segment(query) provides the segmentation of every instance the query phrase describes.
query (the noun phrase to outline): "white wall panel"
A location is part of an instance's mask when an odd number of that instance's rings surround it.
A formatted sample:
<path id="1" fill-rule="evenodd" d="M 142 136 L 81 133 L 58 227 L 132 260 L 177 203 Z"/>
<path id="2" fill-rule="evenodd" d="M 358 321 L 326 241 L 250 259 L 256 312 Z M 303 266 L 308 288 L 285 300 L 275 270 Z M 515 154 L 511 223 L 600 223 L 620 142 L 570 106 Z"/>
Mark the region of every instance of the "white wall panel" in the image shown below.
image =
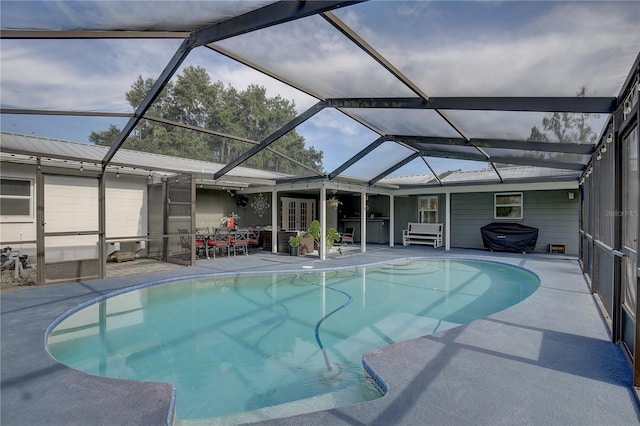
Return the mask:
<path id="1" fill-rule="evenodd" d="M 109 176 L 107 180 L 106 195 L 106 238 L 139 236 L 147 234 L 147 223 L 148 219 L 147 210 L 147 185 L 145 177 L 122 176 L 122 175 L 118 178 Z"/>
<path id="2" fill-rule="evenodd" d="M 45 175 L 45 232 L 98 231 L 98 180 L 94 178 L 84 178 L 67 176 Z"/>

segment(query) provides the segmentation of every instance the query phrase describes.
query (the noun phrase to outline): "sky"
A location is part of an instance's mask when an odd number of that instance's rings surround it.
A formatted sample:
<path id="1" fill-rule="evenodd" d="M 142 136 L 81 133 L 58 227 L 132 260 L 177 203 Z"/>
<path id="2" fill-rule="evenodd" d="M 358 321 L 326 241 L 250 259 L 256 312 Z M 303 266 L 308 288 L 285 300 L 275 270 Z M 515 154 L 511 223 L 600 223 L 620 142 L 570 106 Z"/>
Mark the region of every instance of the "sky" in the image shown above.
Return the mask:
<path id="1" fill-rule="evenodd" d="M 617 96 L 640 47 L 640 2 L 553 2 L 374 1 L 339 9 L 333 12 L 430 96 L 573 96 L 584 85 L 592 96 Z M 138 76 L 157 78 L 182 41 L 176 40 L 4 40 L 0 43 L 0 104 L 5 108 L 116 112 L 132 112 L 124 96 Z M 350 43 L 325 20 L 315 16 L 222 41 L 219 45 L 326 97 L 415 96 L 413 92 Z M 51 1 L 3 2 L 0 14 L 2 28 L 78 29 L 83 28 L 170 28 L 180 30 L 206 24 L 209 19 L 236 13 L 266 2 Z M 325 153 L 324 168 L 329 172 L 376 139 L 378 135 L 336 110 L 325 110 L 296 129 L 310 145 Z M 198 65 L 206 68 L 213 81 L 221 81 L 242 90 L 252 83 L 266 87 L 268 96 L 279 95 L 294 102 L 301 113 L 318 100 L 202 46 L 194 50 L 182 65 Z M 127 120 L 114 118 L 1 115 L 0 128 L 6 131 L 87 143 L 90 132 L 104 130 L 112 123 L 121 128 Z M 487 113 L 451 111 L 450 116 L 473 137 L 527 138 L 532 126 L 540 124 L 543 113 Z M 456 136 L 434 111 L 357 111 L 384 132 L 399 134 L 429 134 L 435 136 Z M 371 178 L 408 153 L 400 146 L 386 143 L 371 154 L 366 169 L 354 167 L 346 174 Z M 463 162 L 446 159 L 429 159 L 436 171 L 484 168 L 486 163 Z M 422 161 L 414 161 L 395 174 L 430 173 Z M 602 116 L 594 119 L 593 127 L 599 132 L 607 118 Z"/>

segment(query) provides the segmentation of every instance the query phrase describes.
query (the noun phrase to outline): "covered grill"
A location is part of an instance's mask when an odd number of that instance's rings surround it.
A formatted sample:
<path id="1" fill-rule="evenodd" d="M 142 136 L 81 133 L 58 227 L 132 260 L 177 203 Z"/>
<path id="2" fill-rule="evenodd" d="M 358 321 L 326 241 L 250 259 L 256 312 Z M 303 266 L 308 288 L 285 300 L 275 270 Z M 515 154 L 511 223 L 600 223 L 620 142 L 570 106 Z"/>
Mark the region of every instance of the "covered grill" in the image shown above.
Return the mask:
<path id="1" fill-rule="evenodd" d="M 481 231 L 484 247 L 492 251 L 520 252 L 525 253 L 534 250 L 538 236 L 538 229 L 517 223 L 499 223 L 495 222 L 482 227 Z"/>

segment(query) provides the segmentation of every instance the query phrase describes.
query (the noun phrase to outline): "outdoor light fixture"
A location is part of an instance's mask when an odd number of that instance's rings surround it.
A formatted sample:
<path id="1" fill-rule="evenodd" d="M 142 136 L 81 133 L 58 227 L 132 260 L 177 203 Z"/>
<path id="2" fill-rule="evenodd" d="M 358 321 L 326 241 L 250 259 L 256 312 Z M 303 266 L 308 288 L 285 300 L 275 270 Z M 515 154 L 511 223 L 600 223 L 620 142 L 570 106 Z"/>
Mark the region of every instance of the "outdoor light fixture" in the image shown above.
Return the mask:
<path id="1" fill-rule="evenodd" d="M 608 144 L 612 143 L 613 139 L 612 135 L 610 134 L 612 133 L 610 133 L 607 138 L 607 142 Z"/>
<path id="2" fill-rule="evenodd" d="M 599 151 L 596 157 L 596 160 L 599 160 L 597 161 L 601 160 L 602 156 L 600 152 Z"/>
<path id="3" fill-rule="evenodd" d="M 80 166 L 80 171 L 83 172 L 84 171 L 83 164 L 81 161 Z"/>
<path id="4" fill-rule="evenodd" d="M 569 193 L 568 191 L 568 198 L 569 200 L 573 200 L 575 196 L 574 192 L 570 191 Z"/>
<path id="5" fill-rule="evenodd" d="M 120 177 L 119 173 L 119 169 L 117 169 L 116 176 L 116 178 L 119 178 Z"/>

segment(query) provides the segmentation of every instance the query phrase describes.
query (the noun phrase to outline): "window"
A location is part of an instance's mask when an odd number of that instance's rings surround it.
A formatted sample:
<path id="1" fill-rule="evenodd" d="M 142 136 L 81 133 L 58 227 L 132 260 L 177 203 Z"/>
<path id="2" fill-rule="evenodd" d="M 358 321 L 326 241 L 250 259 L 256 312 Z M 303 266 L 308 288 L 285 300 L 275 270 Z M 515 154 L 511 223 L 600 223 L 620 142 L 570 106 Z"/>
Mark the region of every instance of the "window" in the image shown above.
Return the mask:
<path id="1" fill-rule="evenodd" d="M 495 194 L 494 211 L 494 219 L 523 219 L 523 194 L 521 193 L 509 193 Z"/>
<path id="2" fill-rule="evenodd" d="M 419 203 L 419 219 L 420 223 L 438 223 L 438 196 L 430 196 L 428 197 L 419 197 L 418 201 Z"/>
<path id="3" fill-rule="evenodd" d="M 32 217 L 32 212 L 31 206 L 32 204 L 31 198 L 32 192 L 32 184 L 30 180 L 9 179 L 3 178 L 0 181 L 0 216 L 4 218 L 16 219 L 20 216 L 25 217 Z"/>

